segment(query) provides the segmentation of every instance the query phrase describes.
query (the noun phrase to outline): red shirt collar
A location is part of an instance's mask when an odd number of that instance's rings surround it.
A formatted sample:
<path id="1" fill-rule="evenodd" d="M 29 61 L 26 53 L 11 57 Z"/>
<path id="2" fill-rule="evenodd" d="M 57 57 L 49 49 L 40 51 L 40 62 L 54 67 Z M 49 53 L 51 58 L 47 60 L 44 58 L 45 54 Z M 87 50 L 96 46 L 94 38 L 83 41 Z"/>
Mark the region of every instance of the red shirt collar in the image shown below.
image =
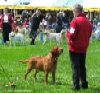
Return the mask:
<path id="1" fill-rule="evenodd" d="M 85 17 L 87 16 L 83 13 L 80 13 L 77 17 L 83 16 L 81 17 Z"/>

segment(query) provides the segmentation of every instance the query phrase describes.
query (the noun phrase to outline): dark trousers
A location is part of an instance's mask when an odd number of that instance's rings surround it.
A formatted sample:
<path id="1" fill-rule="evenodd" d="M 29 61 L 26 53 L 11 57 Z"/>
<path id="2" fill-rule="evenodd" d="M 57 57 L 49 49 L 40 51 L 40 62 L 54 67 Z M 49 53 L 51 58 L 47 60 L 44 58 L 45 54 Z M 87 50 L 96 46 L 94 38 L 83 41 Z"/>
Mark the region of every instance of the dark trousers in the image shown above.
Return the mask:
<path id="1" fill-rule="evenodd" d="M 7 42 L 5 41 L 9 41 L 9 34 L 11 31 L 11 24 L 9 23 L 3 23 L 2 26 L 3 30 L 2 28 L 2 42 L 3 44 Z"/>
<path id="2" fill-rule="evenodd" d="M 86 69 L 85 65 L 86 57 L 86 53 L 77 53 L 69 51 L 70 59 L 72 68 L 72 72 L 73 84 L 75 88 L 80 87 L 80 80 L 83 87 L 88 86 L 87 84 L 89 83 L 86 81 Z"/>
<path id="3" fill-rule="evenodd" d="M 31 40 L 32 38 L 31 43 L 32 44 L 34 44 L 35 40 L 37 36 L 37 30 L 31 30 L 30 35 Z"/>

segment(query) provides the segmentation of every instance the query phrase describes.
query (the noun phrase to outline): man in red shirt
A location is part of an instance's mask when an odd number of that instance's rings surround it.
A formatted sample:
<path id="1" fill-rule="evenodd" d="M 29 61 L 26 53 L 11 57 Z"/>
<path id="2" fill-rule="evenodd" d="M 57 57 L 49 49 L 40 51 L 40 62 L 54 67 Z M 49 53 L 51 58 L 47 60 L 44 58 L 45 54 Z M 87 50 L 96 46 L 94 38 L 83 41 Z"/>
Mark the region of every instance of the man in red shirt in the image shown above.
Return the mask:
<path id="1" fill-rule="evenodd" d="M 92 31 L 92 26 L 89 20 L 88 20 L 83 12 L 83 8 L 80 4 L 76 4 L 75 6 L 74 4 L 73 10 L 74 18 L 71 22 L 70 24 L 70 28 L 67 32 L 66 35 L 68 43 L 69 53 L 70 58 L 72 67 L 72 72 L 73 76 L 72 74 L 73 80 L 73 89 L 75 90 L 79 90 L 80 88 L 80 84 L 81 82 L 81 86 L 83 89 L 87 89 L 88 87 L 88 83 L 86 79 L 86 69 L 85 64 L 86 58 L 86 54 L 89 43 L 90 38 Z"/>

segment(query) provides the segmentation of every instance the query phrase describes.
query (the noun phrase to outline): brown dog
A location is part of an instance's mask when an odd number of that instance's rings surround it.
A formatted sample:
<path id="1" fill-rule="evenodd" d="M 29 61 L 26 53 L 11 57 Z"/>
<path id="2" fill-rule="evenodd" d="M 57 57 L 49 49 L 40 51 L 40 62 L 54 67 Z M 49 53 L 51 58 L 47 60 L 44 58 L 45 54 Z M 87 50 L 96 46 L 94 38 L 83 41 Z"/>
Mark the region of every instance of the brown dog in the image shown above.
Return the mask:
<path id="1" fill-rule="evenodd" d="M 37 56 L 32 57 L 23 61 L 19 61 L 21 62 L 25 62 L 28 63 L 28 67 L 27 71 L 25 75 L 25 81 L 29 72 L 30 73 L 32 69 L 36 69 L 35 70 L 34 78 L 37 79 L 36 76 L 39 71 L 43 71 L 45 75 L 45 82 L 47 85 L 48 81 L 48 75 L 50 71 L 52 73 L 53 83 L 55 83 L 55 76 L 56 70 L 57 60 L 59 56 L 63 51 L 63 49 L 57 46 L 56 46 L 54 47 L 53 47 L 48 55 L 43 57 Z"/>

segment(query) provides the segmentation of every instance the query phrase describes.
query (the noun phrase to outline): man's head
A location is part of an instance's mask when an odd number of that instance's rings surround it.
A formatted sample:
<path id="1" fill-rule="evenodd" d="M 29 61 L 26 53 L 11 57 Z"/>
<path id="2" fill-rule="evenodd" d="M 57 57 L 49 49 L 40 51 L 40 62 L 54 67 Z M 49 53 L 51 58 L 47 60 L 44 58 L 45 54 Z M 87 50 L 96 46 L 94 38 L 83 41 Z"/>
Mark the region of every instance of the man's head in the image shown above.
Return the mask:
<path id="1" fill-rule="evenodd" d="M 37 17 L 38 16 L 41 14 L 40 10 L 37 9 L 35 13 L 36 13 Z"/>
<path id="2" fill-rule="evenodd" d="M 75 17 L 79 16 L 77 15 L 83 12 L 83 6 L 79 4 L 75 4 L 73 7 L 73 11 L 74 17 Z"/>

